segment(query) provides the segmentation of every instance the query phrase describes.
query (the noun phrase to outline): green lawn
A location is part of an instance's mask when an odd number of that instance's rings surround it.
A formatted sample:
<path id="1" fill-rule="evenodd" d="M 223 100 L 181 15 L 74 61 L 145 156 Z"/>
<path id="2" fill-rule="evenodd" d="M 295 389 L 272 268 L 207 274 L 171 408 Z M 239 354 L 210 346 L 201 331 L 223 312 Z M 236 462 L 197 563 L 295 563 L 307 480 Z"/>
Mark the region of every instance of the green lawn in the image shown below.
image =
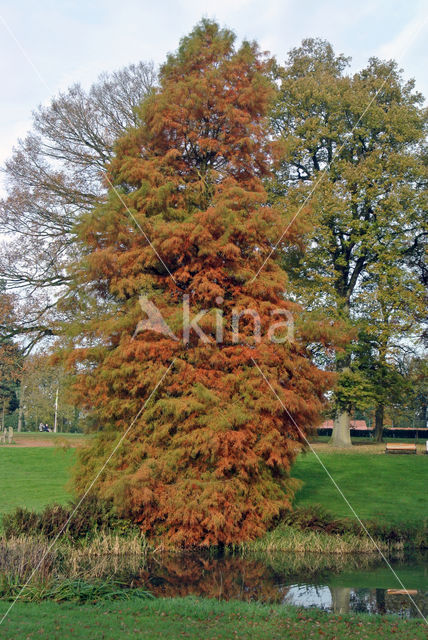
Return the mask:
<path id="1" fill-rule="evenodd" d="M 19 638 L 45 640 L 89 639 L 122 640 L 128 638 L 146 640 L 176 640 L 183 638 L 194 640 L 283 640 L 287 639 L 304 640 L 310 638 L 366 640 L 388 640 L 393 637 L 403 640 L 415 640 L 426 638 L 426 627 L 422 622 L 414 620 L 408 621 L 390 617 L 351 615 L 331 615 L 313 610 L 304 611 L 279 605 L 266 605 L 233 601 L 229 602 L 192 598 L 148 600 L 135 600 L 103 603 L 97 605 L 57 604 L 52 602 L 32 603 L 16 603 L 0 629 L 0 636 L 6 640 L 15 640 Z M 0 615 L 6 611 L 9 603 L 0 602 Z"/>
<path id="2" fill-rule="evenodd" d="M 41 510 L 46 504 L 54 502 L 66 502 L 70 496 L 65 487 L 69 477 L 69 470 L 75 459 L 75 451 L 71 449 L 66 450 L 54 447 L 30 447 L 26 448 L 10 447 L 0 447 L 0 514 L 11 511 L 17 506 L 23 506 L 35 510 Z"/>
<path id="3" fill-rule="evenodd" d="M 373 519 L 391 522 L 422 522 L 428 511 L 428 493 L 425 488 L 428 469 L 428 456 L 391 456 L 347 452 L 343 454 L 320 451 L 319 456 L 360 517 L 364 519 Z M 52 502 L 66 502 L 70 496 L 66 488 L 70 470 L 75 458 L 75 449 L 33 447 L 0 447 L 0 514 L 11 510 L 18 505 L 37 510 Z M 304 481 L 303 487 L 297 494 L 295 503 L 299 505 L 320 504 L 339 517 L 351 515 L 348 507 L 312 452 L 299 457 L 293 468 L 292 475 Z"/>
<path id="4" fill-rule="evenodd" d="M 352 453 L 331 453 L 319 452 L 320 458 L 361 519 L 374 519 L 379 521 L 409 523 L 423 521 L 428 516 L 428 494 L 426 487 L 428 472 L 428 456 L 388 455 Z M 296 497 L 295 503 L 301 505 L 320 504 L 332 513 L 340 517 L 352 515 L 349 508 L 313 453 L 309 452 L 300 456 L 292 470 L 292 475 L 305 482 Z"/>

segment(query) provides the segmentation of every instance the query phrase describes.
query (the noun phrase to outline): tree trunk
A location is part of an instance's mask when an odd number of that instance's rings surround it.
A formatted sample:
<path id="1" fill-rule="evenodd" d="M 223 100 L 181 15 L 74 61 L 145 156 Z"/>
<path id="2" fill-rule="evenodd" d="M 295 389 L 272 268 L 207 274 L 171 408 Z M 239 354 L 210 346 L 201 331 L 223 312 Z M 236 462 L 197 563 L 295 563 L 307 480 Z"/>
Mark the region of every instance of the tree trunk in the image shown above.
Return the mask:
<path id="1" fill-rule="evenodd" d="M 384 417 L 384 405 L 380 403 L 376 405 L 375 416 L 375 429 L 374 438 L 376 442 L 383 442 Z"/>
<path id="2" fill-rule="evenodd" d="M 350 609 L 350 597 L 351 589 L 346 587 L 330 587 L 330 590 L 332 598 L 332 607 L 334 613 L 339 614 L 348 613 Z"/>
<path id="3" fill-rule="evenodd" d="M 19 399 L 18 420 L 17 431 L 20 432 L 22 431 L 23 418 L 24 408 L 23 403 L 24 399 L 24 395 L 23 390 L 21 384 L 20 391 Z"/>
<path id="4" fill-rule="evenodd" d="M 350 433 L 350 409 L 341 408 L 338 404 L 334 421 L 332 434 L 329 442 L 332 446 L 345 448 L 346 447 L 351 447 L 352 443 Z M 337 357 L 336 362 L 336 372 L 340 375 L 350 371 L 350 357 L 348 353 L 344 356 Z M 349 310 L 347 310 L 347 314 L 349 315 Z"/>
<path id="5" fill-rule="evenodd" d="M 54 430 L 55 434 L 57 432 L 58 416 L 58 399 L 59 389 L 57 386 L 55 400 L 55 405 L 54 424 Z"/>
<path id="6" fill-rule="evenodd" d="M 5 425 L 5 414 L 6 404 L 6 400 L 3 400 L 2 411 L 2 431 L 4 431 Z"/>
<path id="7" fill-rule="evenodd" d="M 350 433 L 350 415 L 348 411 L 342 411 L 336 415 L 334 422 L 332 435 L 330 440 L 330 444 L 336 447 L 341 447 L 343 448 L 352 446 L 351 438 Z"/>
<path id="8" fill-rule="evenodd" d="M 422 403 L 420 415 L 421 421 L 421 427 L 424 428 L 428 427 L 427 412 L 427 404 L 425 400 L 423 400 Z"/>

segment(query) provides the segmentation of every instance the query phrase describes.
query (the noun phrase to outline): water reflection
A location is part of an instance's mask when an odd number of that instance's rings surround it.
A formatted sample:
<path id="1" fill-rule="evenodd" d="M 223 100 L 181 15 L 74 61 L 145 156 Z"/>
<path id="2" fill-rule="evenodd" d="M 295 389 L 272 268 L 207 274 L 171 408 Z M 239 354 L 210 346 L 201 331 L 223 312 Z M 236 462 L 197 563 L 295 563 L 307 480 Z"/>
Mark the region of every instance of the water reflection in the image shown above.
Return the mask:
<path id="1" fill-rule="evenodd" d="M 361 588 L 319 586 L 299 584 L 289 586 L 283 601 L 284 603 L 307 608 L 317 608 L 339 614 L 354 612 L 374 614 L 394 614 L 404 617 L 420 617 L 419 609 L 426 618 L 428 611 L 428 592 L 412 590 L 413 603 L 406 594 L 391 593 L 394 590 Z"/>
<path id="2" fill-rule="evenodd" d="M 167 597 L 192 595 L 223 599 L 236 599 L 274 603 L 286 603 L 304 607 L 315 607 L 340 614 L 352 611 L 382 614 L 398 614 L 405 617 L 419 617 L 417 609 L 407 595 L 392 587 L 397 586 L 395 577 L 375 555 L 344 559 L 299 555 L 290 558 L 279 555 L 260 556 L 256 559 L 231 556 L 211 556 L 184 554 L 148 558 L 146 564 L 132 577 L 131 585 L 150 589 L 157 597 Z M 395 560 L 395 568 L 407 588 L 411 589 L 412 599 L 425 616 L 428 612 L 427 576 L 428 572 L 427 555 L 416 558 Z"/>
<path id="3" fill-rule="evenodd" d="M 206 557 L 199 555 L 187 555 L 164 556 L 160 558 L 149 558 L 146 566 L 134 580 L 134 585 L 149 588 L 156 596 L 165 597 L 195 595 L 228 600 L 233 599 L 239 599 L 248 601 L 281 602 L 284 595 L 278 587 L 278 579 L 272 568 L 262 562 L 239 557 Z"/>

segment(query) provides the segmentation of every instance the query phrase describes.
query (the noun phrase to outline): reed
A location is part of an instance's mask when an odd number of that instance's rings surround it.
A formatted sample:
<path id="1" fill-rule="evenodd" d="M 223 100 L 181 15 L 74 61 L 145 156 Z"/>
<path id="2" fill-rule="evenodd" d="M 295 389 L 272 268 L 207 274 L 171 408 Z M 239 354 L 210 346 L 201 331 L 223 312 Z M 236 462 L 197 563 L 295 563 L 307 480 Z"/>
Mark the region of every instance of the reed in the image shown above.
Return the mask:
<path id="1" fill-rule="evenodd" d="M 290 553 L 320 553 L 344 555 L 355 553 L 372 553 L 379 550 L 387 551 L 392 549 L 396 551 L 403 548 L 403 542 L 390 543 L 377 539 L 373 542 L 368 536 L 359 536 L 348 532 L 341 534 L 330 534 L 323 531 L 305 530 L 286 525 L 280 525 L 257 540 L 234 546 L 234 550 L 244 554 L 263 552 L 267 553 L 280 551 Z"/>
<path id="2" fill-rule="evenodd" d="M 0 574 L 13 576 L 21 582 L 27 580 L 33 573 L 37 579 L 42 580 L 54 577 L 59 578 L 73 578 L 98 579 L 113 573 L 117 573 L 132 565 L 134 569 L 143 566 L 149 549 L 146 539 L 139 536 L 122 537 L 105 533 L 86 541 L 81 541 L 73 546 L 68 543 L 60 543 L 55 544 L 43 537 L 28 537 L 22 536 L 8 539 L 0 538 Z"/>

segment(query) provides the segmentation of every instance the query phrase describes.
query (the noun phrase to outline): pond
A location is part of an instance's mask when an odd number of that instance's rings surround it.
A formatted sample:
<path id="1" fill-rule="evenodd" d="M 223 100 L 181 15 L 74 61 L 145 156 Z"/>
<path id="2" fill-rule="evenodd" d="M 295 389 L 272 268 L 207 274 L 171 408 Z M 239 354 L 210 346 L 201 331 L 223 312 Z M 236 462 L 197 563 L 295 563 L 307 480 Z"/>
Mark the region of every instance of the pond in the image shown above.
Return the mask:
<path id="1" fill-rule="evenodd" d="M 39 580 L 78 578 L 88 581 L 113 580 L 124 588 L 141 588 L 151 591 L 156 597 L 195 596 L 229 600 L 234 599 L 267 603 L 288 604 L 309 608 L 313 607 L 337 613 L 360 612 L 375 614 L 397 614 L 403 617 L 428 616 L 428 550 L 387 558 L 393 572 L 377 553 L 340 554 L 266 552 L 230 553 L 168 553 L 142 551 L 140 546 L 124 548 L 117 540 L 109 549 L 78 547 L 64 547 L 53 549 L 42 541 L 16 539 L 12 542 L 0 541 L 0 574 L 11 575 L 23 582 L 33 578 Z M 398 576 L 408 593 L 404 591 L 394 572 Z"/>
<path id="2" fill-rule="evenodd" d="M 371 554 L 361 554 L 347 558 L 320 554 L 303 554 L 287 555 L 273 553 L 247 556 L 222 554 L 218 555 L 195 553 L 149 555 L 143 562 L 129 558 L 107 568 L 99 575 L 108 573 L 129 586 L 147 588 L 158 597 L 168 597 L 192 595 L 222 599 L 234 599 L 289 604 L 305 607 L 315 607 L 336 613 L 357 612 L 376 614 L 397 614 L 403 617 L 420 617 L 419 609 L 426 617 L 428 613 L 428 553 L 420 552 L 388 560 L 413 599 L 405 593 L 393 573 L 379 556 Z"/>

